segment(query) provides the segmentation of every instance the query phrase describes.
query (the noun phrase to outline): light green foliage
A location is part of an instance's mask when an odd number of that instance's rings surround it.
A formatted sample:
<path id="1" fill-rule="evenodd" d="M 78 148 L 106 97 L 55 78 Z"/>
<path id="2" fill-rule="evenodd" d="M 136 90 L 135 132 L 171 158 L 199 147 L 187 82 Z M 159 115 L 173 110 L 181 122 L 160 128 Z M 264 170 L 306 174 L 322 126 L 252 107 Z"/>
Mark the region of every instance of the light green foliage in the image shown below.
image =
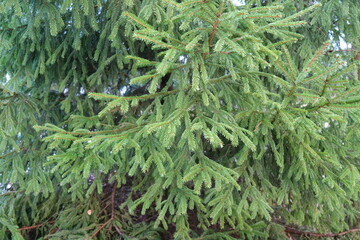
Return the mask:
<path id="1" fill-rule="evenodd" d="M 342 39 L 359 50 L 360 2 L 356 0 L 288 1 L 245 1 L 244 5 L 236 6 L 229 0 L 200 1 L 148 0 L 107 1 L 103 0 L 6 0 L 0 4 L 0 239 L 271 239 L 285 239 L 290 226 L 306 232 L 341 232 L 354 227 L 358 220 L 360 165 L 360 85 L 357 77 L 359 64 L 352 51 L 337 52 L 335 47 Z M 344 237 L 351 239 L 358 233 L 350 233 Z"/>

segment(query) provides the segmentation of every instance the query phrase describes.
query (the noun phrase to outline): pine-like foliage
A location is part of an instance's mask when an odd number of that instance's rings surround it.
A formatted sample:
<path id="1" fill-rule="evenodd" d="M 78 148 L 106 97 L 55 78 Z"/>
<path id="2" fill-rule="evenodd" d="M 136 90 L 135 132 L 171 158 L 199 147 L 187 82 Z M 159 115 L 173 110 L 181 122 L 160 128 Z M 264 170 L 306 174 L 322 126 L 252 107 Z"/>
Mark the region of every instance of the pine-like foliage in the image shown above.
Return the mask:
<path id="1" fill-rule="evenodd" d="M 305 237 L 341 237 L 354 240 L 359 236 L 356 228 L 359 220 L 360 107 L 357 52 L 360 48 L 360 0 L 287 1 L 263 0 L 245 0 L 241 5 L 225 0 L 2 0 L 0 7 L 0 239 L 267 239 L 295 239 Z M 339 51 L 341 41 L 351 44 L 346 51 Z"/>

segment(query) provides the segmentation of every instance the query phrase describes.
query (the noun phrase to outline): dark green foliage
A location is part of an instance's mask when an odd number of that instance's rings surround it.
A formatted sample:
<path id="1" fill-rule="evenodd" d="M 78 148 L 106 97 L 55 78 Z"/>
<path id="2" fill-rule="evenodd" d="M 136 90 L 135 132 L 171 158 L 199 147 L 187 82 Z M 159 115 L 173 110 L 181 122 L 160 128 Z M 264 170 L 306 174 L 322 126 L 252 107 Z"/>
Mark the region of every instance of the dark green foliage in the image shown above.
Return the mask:
<path id="1" fill-rule="evenodd" d="M 355 0 L 290 1 L 250 0 L 238 7 L 228 0 L 181 1 L 167 0 L 7 0 L 0 3 L 0 239 L 278 239 L 315 237 L 317 232 L 322 237 L 356 228 L 359 219 L 360 109 L 357 51 L 360 47 L 360 2 Z M 343 235 L 343 239 L 354 239 L 360 235 L 355 230 Z M 338 51 L 342 40 L 351 45 L 350 51 Z"/>

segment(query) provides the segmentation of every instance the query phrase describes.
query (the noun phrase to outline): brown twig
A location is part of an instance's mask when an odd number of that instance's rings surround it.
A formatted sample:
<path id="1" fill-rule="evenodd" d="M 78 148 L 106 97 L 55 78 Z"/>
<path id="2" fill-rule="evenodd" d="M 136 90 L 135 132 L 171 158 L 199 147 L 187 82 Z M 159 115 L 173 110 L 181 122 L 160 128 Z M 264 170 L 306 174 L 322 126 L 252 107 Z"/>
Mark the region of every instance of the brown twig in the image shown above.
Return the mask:
<path id="1" fill-rule="evenodd" d="M 320 96 L 321 97 L 325 94 L 326 88 L 329 82 L 329 80 L 327 77 L 324 81 L 324 85 L 321 93 Z"/>
<path id="2" fill-rule="evenodd" d="M 110 219 L 105 222 L 106 223 L 101 224 L 99 228 L 91 235 L 90 239 L 94 238 L 101 230 L 115 219 L 115 198 L 117 187 L 117 181 L 115 181 L 113 188 L 112 194 L 111 197 L 111 215 Z"/>
<path id="3" fill-rule="evenodd" d="M 306 232 L 297 230 L 289 227 L 285 227 L 285 232 L 292 234 L 300 235 L 304 236 L 315 237 L 335 237 L 342 236 L 349 233 L 353 232 L 357 232 L 360 231 L 360 228 L 351 229 L 343 232 L 337 233 L 323 233 L 325 234 L 320 233 Z"/>
<path id="4" fill-rule="evenodd" d="M 114 219 L 112 219 L 111 218 L 103 224 L 101 225 L 100 226 L 94 233 L 90 238 L 91 239 L 95 237 L 99 232 L 101 230 L 108 224 Z"/>
<path id="5" fill-rule="evenodd" d="M 111 219 L 114 219 L 115 217 L 115 198 L 117 187 L 117 181 L 114 182 L 114 183 L 112 195 L 111 200 Z"/>
<path id="6" fill-rule="evenodd" d="M 115 230 L 117 231 L 120 236 L 124 235 L 123 234 L 120 230 L 115 224 L 114 226 Z"/>
<path id="7" fill-rule="evenodd" d="M 56 227 L 48 234 L 51 235 L 53 234 L 60 228 Z"/>
<path id="8" fill-rule="evenodd" d="M 48 224 L 52 224 L 56 221 L 48 221 L 48 222 L 35 225 L 29 226 L 24 226 L 18 229 L 20 231 L 24 231 L 32 229 L 35 229 L 44 225 Z"/>
<path id="9" fill-rule="evenodd" d="M 291 97 L 293 94 L 297 86 L 295 83 L 292 88 L 288 94 L 287 97 Z"/>

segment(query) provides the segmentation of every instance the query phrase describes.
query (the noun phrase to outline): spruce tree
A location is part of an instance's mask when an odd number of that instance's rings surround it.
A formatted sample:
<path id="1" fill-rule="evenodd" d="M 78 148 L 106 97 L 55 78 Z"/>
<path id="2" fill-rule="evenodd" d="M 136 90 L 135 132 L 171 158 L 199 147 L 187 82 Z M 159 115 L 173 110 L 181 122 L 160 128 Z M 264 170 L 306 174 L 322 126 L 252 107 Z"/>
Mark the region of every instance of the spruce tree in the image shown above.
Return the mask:
<path id="1" fill-rule="evenodd" d="M 359 70 L 360 0 L 285 1 L 265 0 L 246 0 L 235 3 L 227 0 L 2 0 L 0 7 L 0 239 L 273 239 L 332 238 L 355 239 L 359 238 L 360 97 Z M 346 49 L 340 46 L 341 41 L 349 45 Z"/>

